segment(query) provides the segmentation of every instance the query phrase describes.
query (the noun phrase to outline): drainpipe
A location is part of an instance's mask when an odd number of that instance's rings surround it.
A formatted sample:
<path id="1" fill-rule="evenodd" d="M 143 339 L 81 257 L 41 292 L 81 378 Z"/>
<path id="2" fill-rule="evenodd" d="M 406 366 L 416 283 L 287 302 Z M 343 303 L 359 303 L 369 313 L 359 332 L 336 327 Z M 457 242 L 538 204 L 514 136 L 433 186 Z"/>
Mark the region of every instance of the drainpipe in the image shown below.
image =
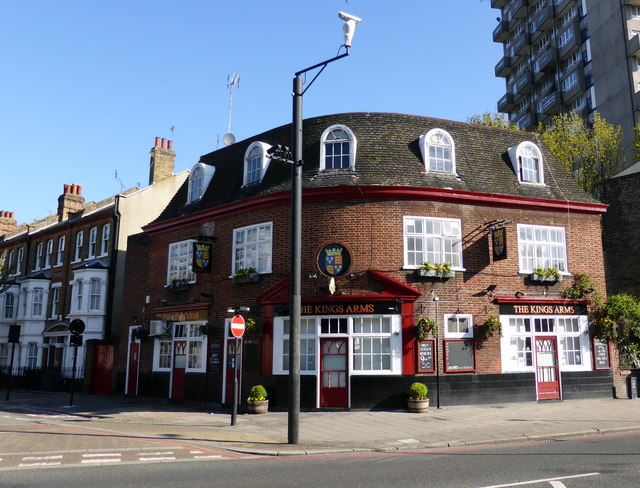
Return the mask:
<path id="1" fill-rule="evenodd" d="M 119 204 L 121 196 L 119 194 L 115 196 L 113 219 L 112 218 L 113 226 L 111 252 L 111 257 L 109 265 L 109 282 L 107 296 L 104 339 L 106 343 L 110 343 L 112 334 L 113 306 L 114 301 L 115 279 L 117 275 L 117 267 L 118 243 L 119 239 L 121 215 L 119 209 Z"/>

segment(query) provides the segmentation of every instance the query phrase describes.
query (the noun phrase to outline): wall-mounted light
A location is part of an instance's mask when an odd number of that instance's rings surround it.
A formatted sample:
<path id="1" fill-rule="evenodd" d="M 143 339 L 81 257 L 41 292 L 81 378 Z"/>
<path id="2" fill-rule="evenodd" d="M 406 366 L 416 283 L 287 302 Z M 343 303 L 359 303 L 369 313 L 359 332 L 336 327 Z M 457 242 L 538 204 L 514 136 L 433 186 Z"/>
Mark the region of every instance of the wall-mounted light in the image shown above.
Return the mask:
<path id="1" fill-rule="evenodd" d="M 227 307 L 226 312 L 230 314 L 233 313 L 247 313 L 251 311 L 250 307 L 246 306 L 229 306 L 231 307 Z"/>
<path id="2" fill-rule="evenodd" d="M 522 291 L 517 291 L 515 294 L 515 295 L 517 298 L 521 298 L 521 297 L 525 296 L 525 293 L 521 292 Z"/>

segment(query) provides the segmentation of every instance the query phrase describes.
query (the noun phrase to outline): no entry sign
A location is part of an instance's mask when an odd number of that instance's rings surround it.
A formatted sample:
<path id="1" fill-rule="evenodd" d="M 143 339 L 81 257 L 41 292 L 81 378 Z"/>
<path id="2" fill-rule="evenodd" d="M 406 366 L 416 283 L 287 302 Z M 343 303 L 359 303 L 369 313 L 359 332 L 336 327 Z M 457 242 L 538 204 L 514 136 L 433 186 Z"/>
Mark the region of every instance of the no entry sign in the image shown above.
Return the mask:
<path id="1" fill-rule="evenodd" d="M 233 336 L 237 338 L 242 337 L 245 331 L 245 320 L 242 315 L 235 315 L 231 321 L 231 331 Z"/>

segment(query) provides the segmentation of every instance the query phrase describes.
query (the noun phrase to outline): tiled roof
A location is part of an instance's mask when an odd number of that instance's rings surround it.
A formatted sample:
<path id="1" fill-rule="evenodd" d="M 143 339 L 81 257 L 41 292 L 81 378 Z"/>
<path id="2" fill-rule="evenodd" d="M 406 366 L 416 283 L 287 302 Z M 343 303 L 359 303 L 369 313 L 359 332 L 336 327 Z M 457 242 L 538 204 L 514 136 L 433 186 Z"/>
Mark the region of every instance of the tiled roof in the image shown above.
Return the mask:
<path id="1" fill-rule="evenodd" d="M 384 113 L 346 113 L 312 118 L 304 121 L 303 188 L 352 185 L 378 185 L 441 188 L 493 194 L 589 203 L 597 202 L 585 194 L 573 178 L 554 158 L 534 133 L 524 132 L 412 115 Z M 290 165 L 272 162 L 261 182 L 243 187 L 243 159 L 247 148 L 254 141 L 291 146 L 291 126 L 287 124 L 202 156 L 200 162 L 216 167 L 215 175 L 202 199 L 186 206 L 188 180 L 183 186 L 156 222 L 189 214 L 256 195 L 290 190 Z M 319 172 L 320 137 L 326 128 L 335 124 L 347 125 L 357 138 L 356 171 Z M 419 144 L 420 136 L 435 128 L 445 129 L 454 138 L 457 175 L 425 171 Z M 545 185 L 519 183 L 508 156 L 507 149 L 525 141 L 534 142 L 543 151 Z"/>

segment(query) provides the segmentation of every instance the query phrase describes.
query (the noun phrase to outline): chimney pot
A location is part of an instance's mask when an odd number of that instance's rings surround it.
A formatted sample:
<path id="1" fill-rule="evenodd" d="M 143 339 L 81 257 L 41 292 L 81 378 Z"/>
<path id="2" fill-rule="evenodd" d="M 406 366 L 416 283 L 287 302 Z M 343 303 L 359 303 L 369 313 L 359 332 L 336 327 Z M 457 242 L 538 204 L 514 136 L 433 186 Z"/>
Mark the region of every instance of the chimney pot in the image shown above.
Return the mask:
<path id="1" fill-rule="evenodd" d="M 173 141 L 172 140 L 168 140 L 167 143 L 167 149 L 172 150 L 172 145 Z"/>
<path id="2" fill-rule="evenodd" d="M 156 137 L 155 140 L 155 147 L 160 147 L 160 143 L 161 139 L 160 137 Z"/>
<path id="3" fill-rule="evenodd" d="M 162 142 L 161 147 L 164 149 L 166 149 L 166 139 L 164 138 L 162 138 L 161 141 Z"/>

